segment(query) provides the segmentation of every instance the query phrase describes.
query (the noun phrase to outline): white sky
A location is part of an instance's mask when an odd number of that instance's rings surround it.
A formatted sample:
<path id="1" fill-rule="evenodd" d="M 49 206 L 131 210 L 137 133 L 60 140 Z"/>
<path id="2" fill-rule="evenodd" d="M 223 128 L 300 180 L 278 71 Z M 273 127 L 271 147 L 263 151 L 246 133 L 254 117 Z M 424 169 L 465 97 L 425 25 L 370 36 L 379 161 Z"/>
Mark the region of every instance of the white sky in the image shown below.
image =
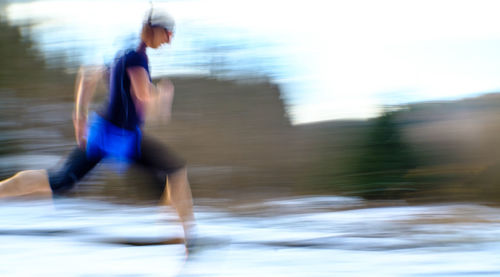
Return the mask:
<path id="1" fill-rule="evenodd" d="M 154 1 L 154 7 L 167 9 L 176 18 L 178 34 L 170 50 L 186 46 L 183 29 L 192 28 L 205 29 L 208 37 L 212 34 L 222 36 L 226 30 L 239 30 L 250 39 L 271 41 L 283 48 L 273 51 L 272 55 L 285 62 L 286 74 L 278 74 L 276 81 L 284 88 L 295 124 L 328 119 L 365 118 L 376 115 L 381 105 L 430 100 L 454 99 L 481 93 L 498 91 L 500 87 L 500 26 L 500 1 L 468 1 L 434 0 L 430 1 L 378 0 L 323 1 L 315 0 L 302 1 L 266 0 L 187 0 L 183 1 Z M 93 37 L 104 44 L 112 42 L 118 29 L 125 34 L 137 31 L 144 13 L 149 8 L 149 1 L 76 1 L 49 1 L 12 4 L 8 10 L 9 19 L 30 18 L 45 18 L 44 23 L 36 27 L 45 30 L 62 23 L 71 28 L 71 33 L 76 41 L 79 35 Z"/>

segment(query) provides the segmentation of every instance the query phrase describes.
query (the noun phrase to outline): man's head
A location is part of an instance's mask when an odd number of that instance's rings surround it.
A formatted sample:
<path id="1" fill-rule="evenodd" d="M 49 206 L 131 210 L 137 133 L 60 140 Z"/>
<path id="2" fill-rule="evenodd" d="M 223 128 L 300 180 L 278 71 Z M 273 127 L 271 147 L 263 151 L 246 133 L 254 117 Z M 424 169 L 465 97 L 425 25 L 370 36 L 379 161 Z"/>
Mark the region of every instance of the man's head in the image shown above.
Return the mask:
<path id="1" fill-rule="evenodd" d="M 153 48 L 157 48 L 166 43 L 169 44 L 173 35 L 175 23 L 172 17 L 168 14 L 164 12 L 156 10 L 151 9 L 148 13 L 145 19 L 142 30 L 141 34 L 141 38 L 144 43 L 149 47 Z"/>

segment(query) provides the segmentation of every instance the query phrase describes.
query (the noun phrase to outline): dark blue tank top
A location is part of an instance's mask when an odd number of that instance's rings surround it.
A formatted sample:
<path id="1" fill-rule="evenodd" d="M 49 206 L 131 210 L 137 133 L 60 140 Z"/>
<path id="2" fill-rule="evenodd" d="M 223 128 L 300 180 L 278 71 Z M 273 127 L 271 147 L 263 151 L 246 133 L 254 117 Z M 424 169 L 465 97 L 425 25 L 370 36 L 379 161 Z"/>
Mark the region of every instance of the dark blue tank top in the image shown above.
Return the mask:
<path id="1" fill-rule="evenodd" d="M 117 58 L 110 69 L 109 90 L 109 100 L 106 109 L 102 114 L 104 118 L 118 127 L 130 130 L 134 130 L 143 124 L 144 120 L 137 110 L 131 95 L 131 82 L 126 70 L 131 67 L 142 67 L 147 71 L 150 81 L 151 81 L 149 70 L 148 59 L 145 53 L 141 53 L 131 50 Z"/>

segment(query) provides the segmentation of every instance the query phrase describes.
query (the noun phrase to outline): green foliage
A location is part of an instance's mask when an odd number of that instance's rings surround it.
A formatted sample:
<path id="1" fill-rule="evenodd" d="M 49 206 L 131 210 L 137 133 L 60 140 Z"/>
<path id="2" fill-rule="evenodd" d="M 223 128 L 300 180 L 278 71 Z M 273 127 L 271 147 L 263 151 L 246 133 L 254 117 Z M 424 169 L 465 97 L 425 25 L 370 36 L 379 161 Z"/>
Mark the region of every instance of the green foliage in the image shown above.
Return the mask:
<path id="1" fill-rule="evenodd" d="M 415 182 L 409 178 L 407 174 L 409 170 L 414 169 L 417 165 L 416 158 L 411 148 L 403 139 L 400 128 L 396 120 L 397 112 L 385 112 L 383 115 L 376 119 L 367 133 L 364 143 L 360 146 L 360 150 L 354 158 L 353 167 L 355 172 L 352 176 L 351 193 L 371 199 L 391 199 L 403 197 L 405 193 L 415 190 Z"/>

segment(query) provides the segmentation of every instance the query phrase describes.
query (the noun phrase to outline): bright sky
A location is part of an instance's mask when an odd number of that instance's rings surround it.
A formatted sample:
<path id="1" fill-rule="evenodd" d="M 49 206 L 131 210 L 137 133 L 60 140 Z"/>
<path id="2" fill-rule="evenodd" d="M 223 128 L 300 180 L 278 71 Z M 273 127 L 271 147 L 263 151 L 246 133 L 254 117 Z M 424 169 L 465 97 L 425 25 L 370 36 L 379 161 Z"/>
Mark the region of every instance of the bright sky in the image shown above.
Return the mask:
<path id="1" fill-rule="evenodd" d="M 266 0 L 186 0 L 182 1 L 153 1 L 155 7 L 167 9 L 177 20 L 177 32 L 174 44 L 167 50 L 190 49 L 189 36 L 196 30 L 216 39 L 228 39 L 270 42 L 274 47 L 266 50 L 268 55 L 282 66 L 271 69 L 274 80 L 282 86 L 294 123 L 303 123 L 333 119 L 367 118 L 377 115 L 382 105 L 421 101 L 453 99 L 500 90 L 500 1 L 421 0 L 417 1 L 395 0 L 304 1 Z M 67 28 L 60 32 L 52 32 L 52 36 L 68 35 L 74 44 L 96 41 L 104 45 L 112 44 L 119 32 L 123 36 L 137 31 L 143 16 L 149 5 L 149 1 L 114 0 L 98 1 L 47 1 L 13 4 L 8 7 L 8 16 L 11 21 L 26 18 L 44 18 L 44 23 L 35 27 L 39 30 L 48 30 L 63 23 Z M 169 68 L 167 62 L 151 66 L 161 73 L 177 73 L 190 69 Z M 39 41 L 54 41 L 50 32 L 40 32 Z M 89 60 L 98 59 L 113 52 L 108 48 L 109 52 L 96 56 L 95 51 L 85 57 Z M 265 57 L 261 50 L 254 59 Z M 60 44 L 61 48 L 73 46 Z"/>

